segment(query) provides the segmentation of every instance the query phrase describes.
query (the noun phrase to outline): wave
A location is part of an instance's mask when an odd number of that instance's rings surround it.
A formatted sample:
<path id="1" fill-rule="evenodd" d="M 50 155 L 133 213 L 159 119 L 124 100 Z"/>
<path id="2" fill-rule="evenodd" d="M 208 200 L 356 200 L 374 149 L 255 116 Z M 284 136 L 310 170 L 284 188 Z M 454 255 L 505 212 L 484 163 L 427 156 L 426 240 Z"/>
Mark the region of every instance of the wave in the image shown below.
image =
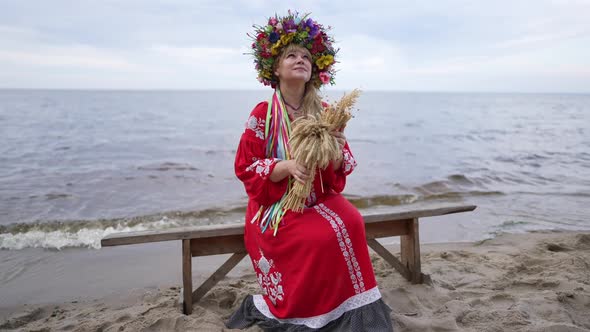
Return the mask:
<path id="1" fill-rule="evenodd" d="M 62 249 L 72 247 L 100 249 L 100 239 L 112 233 L 153 230 L 214 224 L 242 222 L 246 207 L 242 204 L 228 207 L 213 207 L 201 210 L 187 211 L 170 211 L 143 216 L 107 219 L 87 220 L 61 220 L 39 221 L 31 223 L 18 223 L 6 225 L 0 225 L 0 249 L 9 250 L 18 250 L 30 248 Z M 345 195 L 347 199 L 359 209 L 366 210 L 382 207 L 395 207 L 422 202 L 447 201 L 467 201 L 471 198 L 518 194 L 553 195 L 570 195 L 584 197 L 589 197 L 590 193 L 536 193 L 514 192 L 507 193 L 495 190 L 486 190 L 481 179 L 466 176 L 462 174 L 451 174 L 443 180 L 429 182 L 413 187 L 394 184 L 392 189 L 398 193 L 364 196 Z M 506 224 L 500 228 L 509 228 L 515 224 Z"/>
<path id="2" fill-rule="evenodd" d="M 576 197 L 590 197 L 590 192 L 537 192 L 521 191 L 517 191 L 513 193 L 516 194 L 526 195 L 541 196 L 557 196 Z"/>
<path id="3" fill-rule="evenodd" d="M 359 197 L 345 196 L 353 205 L 359 209 L 366 209 L 377 206 L 395 206 L 409 204 L 416 202 L 418 200 L 418 196 L 414 195 L 374 195 L 376 196 L 364 197 Z"/>
<path id="4" fill-rule="evenodd" d="M 505 221 L 501 224 L 496 227 L 500 229 L 509 228 L 517 228 L 521 226 L 530 224 L 529 222 L 525 221 L 512 220 L 509 220 Z"/>
<path id="5" fill-rule="evenodd" d="M 212 208 L 195 211 L 175 211 L 150 215 L 124 218 L 89 220 L 65 220 L 39 221 L 31 223 L 18 223 L 6 225 L 0 225 L 0 249 L 18 250 L 28 248 L 61 249 L 71 247 L 83 247 L 99 249 L 101 239 L 112 233 L 167 229 L 170 228 L 234 222 L 241 219 L 245 211 L 244 206 L 229 208 Z"/>
<path id="6" fill-rule="evenodd" d="M 199 169 L 189 164 L 184 163 L 165 162 L 151 165 L 146 165 L 137 167 L 138 170 L 153 171 L 199 171 Z"/>
<path id="7" fill-rule="evenodd" d="M 359 209 L 368 209 L 379 206 L 395 206 L 411 204 L 424 201 L 443 200 L 449 200 L 464 199 L 472 197 L 485 196 L 496 196 L 505 195 L 505 193 L 498 191 L 449 191 L 433 194 L 422 195 L 416 194 L 382 195 L 378 195 L 366 197 L 362 197 L 346 196 L 346 197 L 353 205 Z"/>
<path id="8" fill-rule="evenodd" d="M 241 221 L 245 212 L 245 206 L 239 206 L 227 209 L 213 208 L 196 211 L 177 211 L 137 217 L 93 220 L 40 221 L 31 223 L 21 223 L 6 225 L 0 225 L 0 249 L 9 250 L 19 250 L 27 248 L 61 249 L 68 248 L 82 248 L 101 249 L 100 242 L 102 238 L 114 233 L 165 229 L 213 224 L 233 223 Z M 369 209 L 381 206 L 387 206 L 391 207 L 411 204 L 420 201 L 427 201 L 471 196 L 491 193 L 463 192 L 448 192 L 431 195 L 402 194 L 380 195 L 365 197 L 346 196 L 348 200 L 359 209 Z"/>
<path id="9" fill-rule="evenodd" d="M 105 229 L 97 228 L 82 228 L 76 231 L 66 230 L 56 230 L 50 231 L 34 230 L 18 233 L 6 233 L 0 234 L 0 249 L 20 250 L 27 248 L 61 249 L 71 247 L 85 247 L 97 249 L 101 247 L 100 242 L 102 238 L 114 233 L 151 230 L 169 228 L 177 225 L 162 218 L 159 222 L 140 224 L 133 226 L 118 225 L 114 227 L 110 226 Z"/>

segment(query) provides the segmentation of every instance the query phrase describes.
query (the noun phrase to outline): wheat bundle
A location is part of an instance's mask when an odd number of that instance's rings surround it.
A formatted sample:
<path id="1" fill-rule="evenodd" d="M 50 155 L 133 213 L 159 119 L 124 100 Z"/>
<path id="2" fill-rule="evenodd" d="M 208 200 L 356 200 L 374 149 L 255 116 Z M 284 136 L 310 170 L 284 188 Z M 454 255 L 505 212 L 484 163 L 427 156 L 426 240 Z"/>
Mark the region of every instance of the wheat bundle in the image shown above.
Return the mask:
<path id="1" fill-rule="evenodd" d="M 315 173 L 318 168 L 323 170 L 328 166 L 331 160 L 338 159 L 342 153 L 335 138 L 331 134 L 332 131 L 338 131 L 343 129 L 352 116 L 351 111 L 360 93 L 357 88 L 351 92 L 343 96 L 341 100 L 330 106 L 318 116 L 307 115 L 307 117 L 298 119 L 293 123 L 294 127 L 290 137 L 289 143 L 292 157 L 300 164 L 307 168 L 311 175 L 305 183 L 295 182 L 287 195 L 284 207 L 285 210 L 292 210 L 296 212 L 302 212 L 305 205 L 305 201 L 311 192 Z"/>

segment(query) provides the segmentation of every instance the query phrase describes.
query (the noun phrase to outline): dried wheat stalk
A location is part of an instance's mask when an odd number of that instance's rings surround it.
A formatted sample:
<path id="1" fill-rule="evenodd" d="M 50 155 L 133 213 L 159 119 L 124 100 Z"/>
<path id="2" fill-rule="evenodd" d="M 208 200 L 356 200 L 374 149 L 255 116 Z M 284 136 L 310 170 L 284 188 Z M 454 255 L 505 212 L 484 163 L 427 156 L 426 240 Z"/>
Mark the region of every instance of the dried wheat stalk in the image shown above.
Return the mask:
<path id="1" fill-rule="evenodd" d="M 360 90 L 356 89 L 351 92 L 344 95 L 342 99 L 330 106 L 317 117 L 309 115 L 305 118 L 300 118 L 293 123 L 294 127 L 289 142 L 292 157 L 299 163 L 307 168 L 311 175 L 305 183 L 295 182 L 287 196 L 284 207 L 285 210 L 292 210 L 296 212 L 302 212 L 307 198 L 310 195 L 316 170 L 318 168 L 323 170 L 329 165 L 330 161 L 338 158 L 341 154 L 337 141 L 329 132 L 341 130 L 352 117 L 351 111 L 360 94 Z"/>

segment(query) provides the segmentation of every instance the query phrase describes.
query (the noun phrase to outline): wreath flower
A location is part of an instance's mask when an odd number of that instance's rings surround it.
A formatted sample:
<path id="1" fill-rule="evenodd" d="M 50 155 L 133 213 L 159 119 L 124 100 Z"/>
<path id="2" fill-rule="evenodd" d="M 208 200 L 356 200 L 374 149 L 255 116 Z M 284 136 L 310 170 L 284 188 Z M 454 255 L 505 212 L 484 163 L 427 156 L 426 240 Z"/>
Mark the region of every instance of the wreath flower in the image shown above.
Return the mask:
<path id="1" fill-rule="evenodd" d="M 333 45 L 334 39 L 327 34 L 331 27 L 326 28 L 312 19 L 306 14 L 301 17 L 298 12 L 293 12 L 289 10 L 287 15 L 283 17 L 276 15 L 269 18 L 265 26 L 254 25 L 254 34 L 247 34 L 253 41 L 251 45 L 255 66 L 258 73 L 258 80 L 265 85 L 276 87 L 278 80 L 274 73 L 273 68 L 283 48 L 291 44 L 297 44 L 309 50 L 312 57 L 312 82 L 317 87 L 328 84 L 334 85 L 335 66 L 335 56 L 338 51 Z"/>

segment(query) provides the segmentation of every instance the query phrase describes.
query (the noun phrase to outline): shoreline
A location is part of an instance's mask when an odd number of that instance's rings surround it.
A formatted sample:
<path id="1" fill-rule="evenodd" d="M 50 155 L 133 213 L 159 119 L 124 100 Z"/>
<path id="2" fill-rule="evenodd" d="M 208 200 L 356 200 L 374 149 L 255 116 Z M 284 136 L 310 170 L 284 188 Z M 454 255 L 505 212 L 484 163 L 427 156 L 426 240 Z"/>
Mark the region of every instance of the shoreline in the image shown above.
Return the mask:
<path id="1" fill-rule="evenodd" d="M 384 301 L 392 308 L 392 318 L 398 331 L 590 331 L 590 318 L 587 314 L 590 307 L 590 232 L 558 232 L 550 231 L 519 234 L 505 233 L 493 239 L 476 242 L 426 244 L 422 246 L 423 272 L 431 275 L 432 285 L 411 285 L 379 257 L 372 252 L 372 261 Z M 174 331 L 224 331 L 224 322 L 247 294 L 258 293 L 258 287 L 248 259 L 244 260 L 199 303 L 195 304 L 193 315 L 182 316 L 180 304 L 180 277 L 175 283 L 169 275 L 180 275 L 180 269 L 167 271 L 174 265 L 180 266 L 180 253 L 176 262 L 164 262 L 162 257 L 152 256 L 160 264 L 146 278 L 155 280 L 167 276 L 155 285 L 122 289 L 116 287 L 105 290 L 102 298 L 81 297 L 44 304 L 30 304 L 0 307 L 0 330 L 139 331 L 169 330 Z M 194 281 L 195 285 L 203 281 L 207 272 L 215 270 L 223 256 L 201 259 L 196 266 Z M 116 285 L 123 276 L 118 275 L 114 261 L 111 284 Z M 147 246 L 136 250 L 148 255 L 158 250 L 146 252 Z M 389 245 L 391 252 L 399 252 L 399 246 Z M 255 326 L 247 331 L 260 331 Z"/>

